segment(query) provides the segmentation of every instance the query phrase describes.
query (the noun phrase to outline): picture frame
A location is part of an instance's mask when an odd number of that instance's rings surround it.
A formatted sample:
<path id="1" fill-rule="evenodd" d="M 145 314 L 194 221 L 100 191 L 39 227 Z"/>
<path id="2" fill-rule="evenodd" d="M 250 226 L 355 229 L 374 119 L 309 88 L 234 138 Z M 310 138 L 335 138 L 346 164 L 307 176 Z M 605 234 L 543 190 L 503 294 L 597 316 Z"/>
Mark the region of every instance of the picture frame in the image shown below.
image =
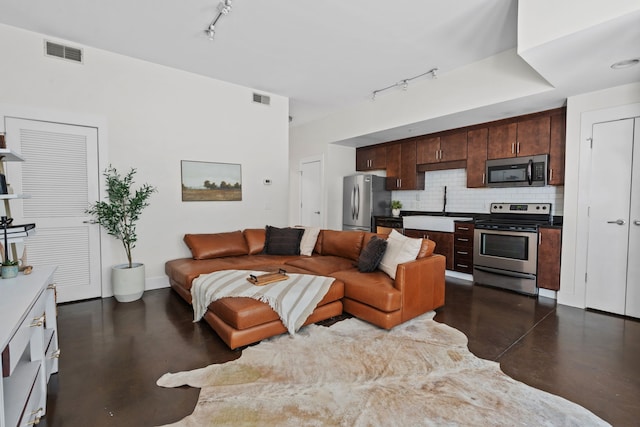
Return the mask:
<path id="1" fill-rule="evenodd" d="M 182 201 L 242 201 L 242 171 L 241 164 L 181 160 L 181 183 Z"/>

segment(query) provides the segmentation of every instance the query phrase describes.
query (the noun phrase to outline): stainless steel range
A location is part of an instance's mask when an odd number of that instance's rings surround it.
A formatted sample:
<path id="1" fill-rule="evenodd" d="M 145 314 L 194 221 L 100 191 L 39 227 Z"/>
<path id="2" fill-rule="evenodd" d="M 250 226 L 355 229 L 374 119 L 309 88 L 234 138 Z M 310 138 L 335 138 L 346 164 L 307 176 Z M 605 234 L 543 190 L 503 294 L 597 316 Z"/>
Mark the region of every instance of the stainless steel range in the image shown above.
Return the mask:
<path id="1" fill-rule="evenodd" d="M 531 295 L 537 295 L 538 291 L 536 276 L 537 270 L 537 259 L 538 225 L 552 224 L 551 203 L 491 203 L 489 219 L 476 220 L 474 239 L 474 283 L 503 288 Z"/>

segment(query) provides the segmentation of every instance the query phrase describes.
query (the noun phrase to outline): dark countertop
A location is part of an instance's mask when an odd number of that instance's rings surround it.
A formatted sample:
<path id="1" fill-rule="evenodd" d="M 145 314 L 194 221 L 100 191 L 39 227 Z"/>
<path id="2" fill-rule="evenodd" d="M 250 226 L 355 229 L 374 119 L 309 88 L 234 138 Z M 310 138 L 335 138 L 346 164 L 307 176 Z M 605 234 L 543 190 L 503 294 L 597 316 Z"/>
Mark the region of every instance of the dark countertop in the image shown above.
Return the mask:
<path id="1" fill-rule="evenodd" d="M 402 223 L 402 217 L 405 216 L 420 215 L 437 216 L 460 217 L 471 217 L 475 219 L 473 221 L 481 219 L 488 219 L 492 215 L 485 213 L 452 212 L 441 213 L 443 212 L 429 211 L 409 211 L 401 210 L 401 213 L 399 217 L 387 216 L 379 216 L 373 217 L 377 220 L 381 220 L 384 222 L 395 222 Z M 545 227 L 562 228 L 563 220 L 563 216 L 553 216 L 553 223 L 549 225 L 545 225 Z"/>

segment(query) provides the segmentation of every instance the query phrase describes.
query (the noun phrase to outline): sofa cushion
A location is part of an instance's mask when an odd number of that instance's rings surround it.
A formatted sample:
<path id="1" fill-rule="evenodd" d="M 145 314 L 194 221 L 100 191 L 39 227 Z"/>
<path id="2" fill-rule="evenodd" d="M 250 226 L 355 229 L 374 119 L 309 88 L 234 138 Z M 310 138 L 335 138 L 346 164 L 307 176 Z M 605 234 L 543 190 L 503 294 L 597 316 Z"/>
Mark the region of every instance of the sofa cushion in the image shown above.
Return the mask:
<path id="1" fill-rule="evenodd" d="M 245 255 L 249 253 L 249 249 L 241 231 L 210 234 L 185 234 L 184 240 L 191 251 L 193 259 L 199 260 L 230 256 Z"/>
<path id="2" fill-rule="evenodd" d="M 318 275 L 329 275 L 334 272 L 353 268 L 353 261 L 349 259 L 341 257 L 326 255 L 319 256 L 318 254 L 310 257 L 300 257 L 296 259 L 287 261 L 284 268 L 287 269 L 287 266 L 292 266 L 303 269 Z"/>
<path id="3" fill-rule="evenodd" d="M 344 282 L 344 292 L 345 298 L 353 299 L 382 311 L 387 312 L 392 312 L 401 309 L 401 301 L 402 293 L 394 287 L 394 281 L 386 274 L 380 271 L 367 274 L 360 273 L 357 269 L 353 268 L 349 270 L 338 271 L 330 275 Z"/>
<path id="4" fill-rule="evenodd" d="M 310 227 L 296 226 L 296 228 L 304 229 L 304 233 L 301 240 L 300 245 L 300 255 L 311 256 L 313 252 L 317 242 L 320 231 L 320 227 Z"/>
<path id="5" fill-rule="evenodd" d="M 372 272 L 376 270 L 385 252 L 387 245 L 386 240 L 373 236 L 367 244 L 360 254 L 357 265 L 358 270 L 361 272 Z"/>
<path id="6" fill-rule="evenodd" d="M 430 256 L 433 255 L 434 250 L 437 244 L 433 241 L 428 239 L 422 239 L 422 244 L 419 252 L 416 258 L 416 259 L 425 258 Z"/>
<path id="7" fill-rule="evenodd" d="M 288 228 L 279 228 L 267 225 L 264 249 L 264 253 L 271 255 L 300 255 L 300 242 L 304 233 L 304 229 Z"/>
<path id="8" fill-rule="evenodd" d="M 395 279 L 396 271 L 398 265 L 410 261 L 415 260 L 421 248 L 423 239 L 413 238 L 406 237 L 395 230 L 392 230 L 387 240 L 388 243 L 387 248 L 380 263 L 379 268 L 386 273 L 393 279 Z"/>
<path id="9" fill-rule="evenodd" d="M 322 250 L 321 254 L 346 258 L 356 261 L 358 260 L 362 247 L 364 232 L 360 231 L 345 231 L 323 230 L 322 233 Z"/>
<path id="10" fill-rule="evenodd" d="M 259 229 L 245 229 L 243 232 L 244 237 L 248 246 L 250 255 L 258 254 L 262 252 L 264 248 L 266 234 L 266 230 L 263 228 Z"/>

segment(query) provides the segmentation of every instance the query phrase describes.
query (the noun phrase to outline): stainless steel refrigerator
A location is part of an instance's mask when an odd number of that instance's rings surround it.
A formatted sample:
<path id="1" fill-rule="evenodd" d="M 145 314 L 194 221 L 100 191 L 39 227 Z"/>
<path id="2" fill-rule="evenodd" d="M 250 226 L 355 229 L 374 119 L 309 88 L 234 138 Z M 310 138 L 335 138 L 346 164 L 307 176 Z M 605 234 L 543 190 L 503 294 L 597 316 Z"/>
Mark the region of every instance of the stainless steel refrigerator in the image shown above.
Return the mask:
<path id="1" fill-rule="evenodd" d="M 352 175 L 344 177 L 343 192 L 343 230 L 357 230 L 372 231 L 374 225 L 373 220 L 373 216 L 386 216 L 390 215 L 391 191 L 386 190 L 385 184 L 386 178 L 379 176 L 368 174 Z"/>

